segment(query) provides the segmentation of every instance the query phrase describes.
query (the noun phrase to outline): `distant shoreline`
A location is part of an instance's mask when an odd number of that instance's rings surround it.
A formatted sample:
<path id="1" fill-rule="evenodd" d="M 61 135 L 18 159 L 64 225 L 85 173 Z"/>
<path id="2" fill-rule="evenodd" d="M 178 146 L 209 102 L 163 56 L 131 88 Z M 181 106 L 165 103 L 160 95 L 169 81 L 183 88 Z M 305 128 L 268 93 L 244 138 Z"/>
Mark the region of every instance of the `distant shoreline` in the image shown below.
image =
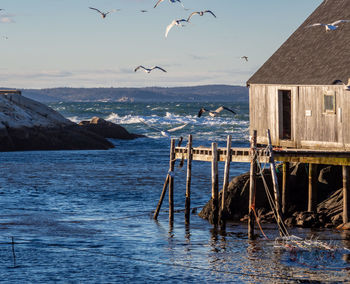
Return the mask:
<path id="1" fill-rule="evenodd" d="M 64 102 L 248 102 L 249 98 L 248 88 L 244 86 L 222 85 L 203 85 L 199 86 L 179 87 L 154 87 L 132 88 L 70 88 L 66 87 L 42 89 L 21 89 L 23 96 L 27 97 L 34 100 L 45 103 Z"/>

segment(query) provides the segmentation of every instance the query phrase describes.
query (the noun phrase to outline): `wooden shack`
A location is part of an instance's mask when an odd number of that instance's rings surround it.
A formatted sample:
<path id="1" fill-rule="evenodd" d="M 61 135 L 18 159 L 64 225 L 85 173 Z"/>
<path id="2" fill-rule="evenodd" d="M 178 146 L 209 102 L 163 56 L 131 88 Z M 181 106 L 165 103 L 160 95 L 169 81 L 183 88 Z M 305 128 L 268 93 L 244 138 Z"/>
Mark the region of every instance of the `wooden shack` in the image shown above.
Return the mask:
<path id="1" fill-rule="evenodd" d="M 350 150 L 350 91 L 347 87 L 350 77 L 350 23 L 341 23 L 336 30 L 327 31 L 324 26 L 307 27 L 315 23 L 332 23 L 338 20 L 350 20 L 350 0 L 327 0 L 322 3 L 306 20 L 248 81 L 250 100 L 250 125 L 251 133 L 256 129 L 258 134 L 257 140 L 258 144 L 267 144 L 266 129 L 270 129 L 273 146 L 300 148 L 343 150 Z"/>

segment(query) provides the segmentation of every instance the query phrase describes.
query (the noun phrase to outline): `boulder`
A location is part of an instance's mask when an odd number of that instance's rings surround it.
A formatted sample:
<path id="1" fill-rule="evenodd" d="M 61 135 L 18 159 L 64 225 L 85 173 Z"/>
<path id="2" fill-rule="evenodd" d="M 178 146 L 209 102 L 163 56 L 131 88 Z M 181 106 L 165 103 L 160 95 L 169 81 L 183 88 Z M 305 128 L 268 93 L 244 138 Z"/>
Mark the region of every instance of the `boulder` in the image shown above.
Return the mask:
<path id="1" fill-rule="evenodd" d="M 19 94 L 0 94 L 0 151 L 49 150 L 68 150 L 91 149 L 109 149 L 114 145 L 104 138 L 94 133 L 82 129 L 76 124 L 65 118 L 57 112 L 45 105 L 27 98 Z"/>
<path id="2" fill-rule="evenodd" d="M 338 189 L 342 186 L 342 180 L 341 169 L 337 166 L 318 166 L 319 175 L 317 187 L 318 189 L 318 204 L 316 212 L 307 212 L 308 188 L 308 164 L 298 164 L 291 165 L 291 170 L 289 183 L 290 189 L 290 193 L 287 197 L 288 206 L 284 217 L 286 225 L 315 228 L 324 227 L 334 227 L 342 223 L 342 189 Z M 228 187 L 228 191 L 226 195 L 224 210 L 221 214 L 226 220 L 233 221 L 248 221 L 249 173 L 245 173 L 232 179 Z M 275 222 L 267 197 L 265 187 L 263 183 L 261 175 L 258 175 L 256 181 L 256 190 L 255 203 L 256 213 L 260 223 L 269 222 Z M 212 222 L 213 220 L 212 200 L 210 200 L 203 208 L 199 216 Z M 264 170 L 263 173 L 271 196 L 274 197 L 272 190 L 272 182 L 270 170 Z M 281 186 L 282 171 L 278 166 L 277 173 L 279 184 Z M 219 196 L 219 204 L 221 204 L 221 198 L 222 194 L 220 191 Z"/>
<path id="3" fill-rule="evenodd" d="M 89 121 L 82 121 L 78 124 L 81 128 L 91 132 L 93 132 L 106 138 L 123 139 L 128 139 L 128 140 L 137 138 L 141 137 L 145 137 L 144 135 L 134 134 L 130 133 L 123 127 L 117 124 L 110 122 L 98 117 L 94 117 Z"/>

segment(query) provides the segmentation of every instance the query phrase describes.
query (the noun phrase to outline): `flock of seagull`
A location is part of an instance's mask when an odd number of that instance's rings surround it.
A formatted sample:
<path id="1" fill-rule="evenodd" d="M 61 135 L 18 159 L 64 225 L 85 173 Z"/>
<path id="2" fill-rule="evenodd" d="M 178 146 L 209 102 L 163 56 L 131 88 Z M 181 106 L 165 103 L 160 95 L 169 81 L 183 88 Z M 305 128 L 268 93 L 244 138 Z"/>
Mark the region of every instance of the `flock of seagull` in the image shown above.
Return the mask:
<path id="1" fill-rule="evenodd" d="M 200 16 L 204 16 L 205 14 L 209 14 L 216 18 L 216 15 L 210 10 L 206 10 L 202 11 L 195 11 L 190 14 L 187 19 L 177 19 L 172 21 L 166 28 L 165 37 L 168 37 L 169 32 L 174 26 L 181 27 L 185 26 L 185 24 L 189 24 L 192 17 L 196 15 Z M 325 27 L 326 32 L 335 31 L 339 26 L 341 24 L 349 23 L 350 20 L 338 20 L 331 23 L 316 23 L 306 26 L 306 28 L 319 27 L 317 26 Z M 197 116 L 201 117 L 204 112 L 208 112 L 209 116 L 216 117 L 221 111 L 225 110 L 230 112 L 236 114 L 234 111 L 224 106 L 221 106 L 215 110 L 209 110 L 205 108 L 201 108 Z M 182 125 L 165 131 L 154 127 L 148 124 L 145 121 L 141 120 L 140 121 L 145 124 L 149 127 L 161 132 L 162 136 L 170 137 L 170 133 L 181 129 L 188 125 L 187 123 Z M 135 73 L 139 70 L 142 70 L 147 73 L 151 73 L 153 70 L 157 69 L 163 72 L 168 72 L 163 68 L 158 66 L 154 66 L 149 68 L 139 65 L 134 70 Z M 120 9 L 115 9 L 105 12 L 104 12 L 97 8 L 93 7 L 88 8 L 100 14 L 103 20 L 108 15 L 112 13 L 120 11 Z M 347 85 L 340 80 L 335 80 L 333 83 L 334 85 L 339 84 L 343 84 L 345 89 L 350 90 L 350 79 Z M 181 0 L 169 0 L 169 3 L 178 3 L 186 10 Z M 160 3 L 164 2 L 164 0 L 158 0 L 154 6 L 155 9 Z M 239 58 L 248 62 L 248 56 L 245 55 Z M 8 39 L 8 36 L 1 36 L 2 39 Z M 146 10 L 139 10 L 143 13 L 149 12 Z M 4 11 L 5 9 L 0 8 L 0 12 Z"/>
<path id="2" fill-rule="evenodd" d="M 155 127 L 154 126 L 147 123 L 142 119 L 139 119 L 140 123 L 141 122 L 150 128 L 160 132 L 162 135 L 168 138 L 171 138 L 171 133 L 182 129 L 188 125 L 188 123 L 178 126 L 177 127 L 165 130 Z M 201 117 L 204 112 L 208 112 L 209 116 L 214 117 L 218 116 L 223 110 L 230 112 L 235 115 L 237 113 L 236 112 L 224 106 L 221 106 L 215 110 L 209 110 L 205 108 L 202 107 L 199 111 L 197 116 L 198 118 Z"/>

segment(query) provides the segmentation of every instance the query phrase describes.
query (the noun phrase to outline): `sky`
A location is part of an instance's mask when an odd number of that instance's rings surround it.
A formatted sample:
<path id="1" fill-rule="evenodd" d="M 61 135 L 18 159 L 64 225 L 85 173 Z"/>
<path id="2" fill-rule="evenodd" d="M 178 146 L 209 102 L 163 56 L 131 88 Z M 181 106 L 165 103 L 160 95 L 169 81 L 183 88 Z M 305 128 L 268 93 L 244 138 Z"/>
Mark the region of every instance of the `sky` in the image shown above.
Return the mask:
<path id="1" fill-rule="evenodd" d="M 244 85 L 249 78 L 303 22 L 323 1 L 319 0 L 181 0 L 186 10 L 178 3 L 171 3 L 165 0 L 153 9 L 157 0 L 1 0 L 0 5 L 0 31 L 0 86 L 15 88 L 89 87 L 135 87 L 156 86 L 165 87 L 215 84 Z M 192 11 L 211 10 L 217 17 L 207 14 L 201 17 L 197 15 L 193 16 L 190 23 L 183 27 L 173 27 L 165 39 L 165 28 L 175 19 L 187 18 Z M 133 72 L 138 65 L 149 67 L 157 65 L 167 70 L 167 74 L 155 69 L 149 74 L 141 71 Z M 104 11 L 115 9 L 122 10 L 109 14 L 105 19 L 88 7 L 94 7 Z M 248 56 L 248 62 L 242 59 L 241 56 Z M 141 13 L 142 8 L 149 12 Z"/>

